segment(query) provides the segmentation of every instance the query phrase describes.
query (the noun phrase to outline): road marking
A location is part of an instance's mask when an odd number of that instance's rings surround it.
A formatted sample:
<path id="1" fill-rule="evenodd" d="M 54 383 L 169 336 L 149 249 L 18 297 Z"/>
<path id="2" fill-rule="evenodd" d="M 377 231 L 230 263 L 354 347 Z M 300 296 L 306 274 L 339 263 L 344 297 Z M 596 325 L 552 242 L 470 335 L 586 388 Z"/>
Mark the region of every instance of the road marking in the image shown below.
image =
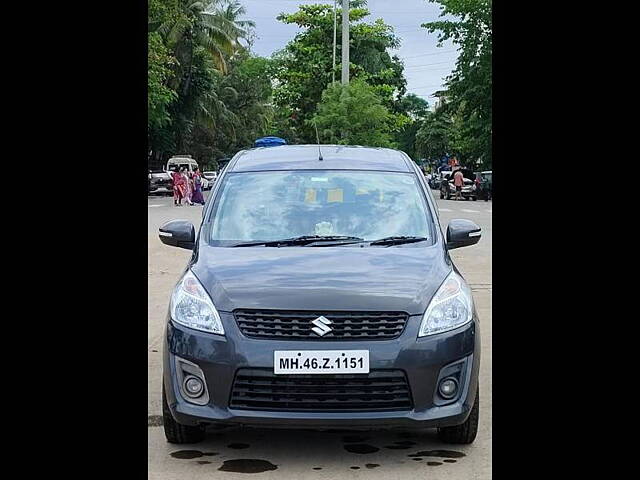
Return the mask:
<path id="1" fill-rule="evenodd" d="M 157 207 L 161 207 L 164 205 L 153 204 L 155 205 L 151 205 L 147 206 L 150 208 Z"/>
<path id="2" fill-rule="evenodd" d="M 448 212 L 452 212 L 452 210 L 451 209 L 443 208 L 439 208 L 439 211 Z"/>
<path id="3" fill-rule="evenodd" d="M 462 212 L 469 213 L 480 213 L 480 212 L 476 210 L 466 209 L 461 209 Z"/>

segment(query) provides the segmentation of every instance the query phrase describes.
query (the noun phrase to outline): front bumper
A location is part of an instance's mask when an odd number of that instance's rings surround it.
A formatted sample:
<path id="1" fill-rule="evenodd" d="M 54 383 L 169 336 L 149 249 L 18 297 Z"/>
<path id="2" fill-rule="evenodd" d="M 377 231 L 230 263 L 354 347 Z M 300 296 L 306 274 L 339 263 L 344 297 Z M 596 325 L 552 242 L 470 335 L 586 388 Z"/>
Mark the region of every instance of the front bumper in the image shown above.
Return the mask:
<path id="1" fill-rule="evenodd" d="M 173 187 L 167 186 L 157 186 L 151 185 L 149 189 L 150 194 L 151 193 L 173 193 Z"/>
<path id="2" fill-rule="evenodd" d="M 398 339 L 379 341 L 298 341 L 256 340 L 242 336 L 231 314 L 220 312 L 226 333 L 224 337 L 193 330 L 176 324 L 169 319 L 167 323 L 163 377 L 168 406 L 177 422 L 185 425 L 228 424 L 291 428 L 387 428 L 391 427 L 412 428 L 439 427 L 462 424 L 468 417 L 476 395 L 480 354 L 480 340 L 476 315 L 471 323 L 452 331 L 428 337 L 416 338 L 422 316 L 411 316 L 402 335 Z M 401 370 L 406 374 L 414 404 L 412 410 L 367 412 L 304 412 L 248 410 L 229 408 L 229 401 L 236 371 L 241 368 L 273 368 L 273 350 L 340 350 L 369 348 L 370 370 L 390 369 Z M 176 356 L 194 363 L 200 367 L 204 374 L 209 394 L 209 403 L 202 406 L 187 402 L 182 395 L 177 381 Z M 458 400 L 445 405 L 436 405 L 436 392 L 441 368 L 465 358 L 465 375 Z"/>

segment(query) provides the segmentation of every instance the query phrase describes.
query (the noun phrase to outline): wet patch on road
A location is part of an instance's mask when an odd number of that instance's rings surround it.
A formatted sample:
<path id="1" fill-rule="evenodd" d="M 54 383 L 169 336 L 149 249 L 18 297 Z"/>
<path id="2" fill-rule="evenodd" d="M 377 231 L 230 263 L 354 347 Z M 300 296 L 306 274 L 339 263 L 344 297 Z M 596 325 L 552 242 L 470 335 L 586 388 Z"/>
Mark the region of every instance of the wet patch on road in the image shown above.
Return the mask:
<path id="1" fill-rule="evenodd" d="M 452 459 L 444 459 L 446 460 L 442 460 L 446 463 L 456 463 L 456 460 Z"/>
<path id="2" fill-rule="evenodd" d="M 428 461 L 427 464 L 429 466 L 438 466 L 443 464 L 440 462 L 432 461 Z"/>
<path id="3" fill-rule="evenodd" d="M 367 469 L 371 469 L 376 468 L 380 466 L 380 464 L 370 463 L 368 463 L 364 465 Z"/>
<path id="4" fill-rule="evenodd" d="M 202 452 L 198 450 L 180 450 L 178 451 L 173 452 L 170 454 L 173 458 L 184 459 L 191 459 L 198 458 L 203 456 L 203 452 Z"/>
<path id="5" fill-rule="evenodd" d="M 228 448 L 235 449 L 245 449 L 250 447 L 250 445 L 249 444 L 241 443 L 234 443 L 227 445 Z"/>
<path id="6" fill-rule="evenodd" d="M 313 470 L 322 470 L 322 467 L 313 467 Z"/>
<path id="7" fill-rule="evenodd" d="M 411 447 L 407 445 L 388 445 L 383 447 L 387 449 L 398 450 L 408 449 Z"/>
<path id="8" fill-rule="evenodd" d="M 206 464 L 210 464 L 213 462 L 209 461 L 206 461 L 206 460 L 204 461 L 197 461 L 197 463 L 202 465 Z"/>
<path id="9" fill-rule="evenodd" d="M 148 427 L 153 427 L 162 426 L 163 424 L 163 417 L 160 415 L 148 415 Z"/>
<path id="10" fill-rule="evenodd" d="M 455 451 L 445 450 L 426 450 L 422 451 L 407 455 L 410 457 L 432 457 L 453 458 L 461 458 L 467 456 L 464 453 Z"/>
<path id="11" fill-rule="evenodd" d="M 350 469 L 356 470 L 361 468 L 358 466 L 351 466 Z"/>
<path id="12" fill-rule="evenodd" d="M 406 440 L 404 441 L 398 441 L 394 442 L 394 444 L 406 446 L 412 446 L 417 444 L 417 442 Z"/>
<path id="13" fill-rule="evenodd" d="M 361 454 L 365 454 L 374 453 L 380 450 L 379 448 L 371 445 L 365 444 L 348 444 L 343 446 L 345 450 L 351 453 Z"/>
<path id="14" fill-rule="evenodd" d="M 268 471 L 276 470 L 278 467 L 269 461 L 260 459 L 235 459 L 231 460 L 225 460 L 222 466 L 217 470 L 221 471 L 239 473 L 260 473 Z"/>

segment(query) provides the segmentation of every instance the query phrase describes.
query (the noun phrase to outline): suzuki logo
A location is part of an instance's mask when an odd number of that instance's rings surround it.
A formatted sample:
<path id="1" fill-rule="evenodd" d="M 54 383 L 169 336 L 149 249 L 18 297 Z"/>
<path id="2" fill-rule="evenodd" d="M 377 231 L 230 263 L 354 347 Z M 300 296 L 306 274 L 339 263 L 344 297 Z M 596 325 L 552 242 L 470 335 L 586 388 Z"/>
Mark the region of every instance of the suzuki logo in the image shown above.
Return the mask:
<path id="1" fill-rule="evenodd" d="M 332 324 L 331 320 L 330 320 L 323 316 L 320 316 L 311 322 L 315 327 L 311 328 L 313 332 L 320 336 L 323 336 L 328 333 L 332 331 L 332 330 L 328 325 Z"/>

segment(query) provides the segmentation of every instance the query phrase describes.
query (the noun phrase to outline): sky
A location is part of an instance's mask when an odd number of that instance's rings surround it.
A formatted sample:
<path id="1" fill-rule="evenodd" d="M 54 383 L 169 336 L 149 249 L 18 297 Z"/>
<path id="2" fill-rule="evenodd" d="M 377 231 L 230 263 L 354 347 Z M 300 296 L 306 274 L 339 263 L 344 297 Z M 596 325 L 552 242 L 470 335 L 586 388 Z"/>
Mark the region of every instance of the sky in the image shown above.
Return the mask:
<path id="1" fill-rule="evenodd" d="M 453 70 L 457 56 L 456 48 L 450 43 L 446 43 L 441 47 L 437 47 L 437 33 L 430 34 L 419 24 L 439 19 L 440 9 L 439 5 L 423 0 L 368 0 L 367 7 L 371 14 L 363 20 L 369 24 L 379 17 L 393 27 L 396 34 L 401 40 L 401 46 L 390 54 L 397 54 L 404 62 L 408 93 L 413 93 L 425 99 L 432 107 L 436 99 L 431 95 L 442 87 L 443 79 Z M 256 22 L 256 38 L 253 48 L 255 54 L 268 57 L 276 51 L 282 49 L 295 35 L 299 30 L 297 26 L 283 24 L 275 19 L 280 12 L 295 13 L 299 4 L 332 4 L 334 0 L 240 0 L 247 10 L 246 18 Z M 340 15 L 337 22 L 341 22 Z"/>

